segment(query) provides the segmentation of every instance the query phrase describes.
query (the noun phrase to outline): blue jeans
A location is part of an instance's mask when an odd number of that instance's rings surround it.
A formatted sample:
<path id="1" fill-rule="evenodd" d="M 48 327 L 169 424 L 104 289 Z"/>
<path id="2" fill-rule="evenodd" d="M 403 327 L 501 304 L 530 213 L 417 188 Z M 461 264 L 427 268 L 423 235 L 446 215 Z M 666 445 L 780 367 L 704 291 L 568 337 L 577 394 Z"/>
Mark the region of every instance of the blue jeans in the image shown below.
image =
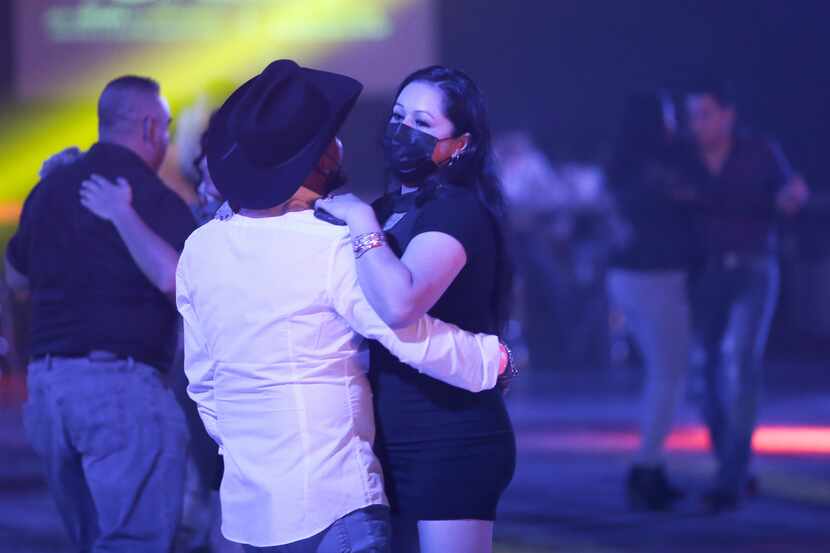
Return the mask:
<path id="1" fill-rule="evenodd" d="M 29 397 L 23 412 L 25 430 L 32 446 L 43 462 L 48 484 L 71 540 L 79 552 L 152 553 L 169 553 L 181 512 L 188 435 L 182 411 L 155 368 L 131 360 L 96 361 L 89 359 L 47 358 L 30 363 L 28 377 Z"/>
<path id="2" fill-rule="evenodd" d="M 353 512 L 337 520 L 328 528 L 322 532 L 310 538 L 289 544 L 269 547 L 258 547 L 247 545 L 242 546 L 246 553 L 390 553 L 390 541 L 391 535 L 390 516 L 388 506 L 374 505 Z"/>
<path id="3" fill-rule="evenodd" d="M 717 488 L 728 493 L 737 494 L 744 488 L 748 476 L 752 438 L 756 426 L 760 399 L 763 387 L 763 357 L 778 296 L 779 286 L 779 271 L 777 260 L 771 256 L 725 256 L 711 264 L 701 276 L 695 290 L 694 319 L 702 353 L 702 373 L 705 385 L 703 411 L 718 464 Z"/>
<path id="4" fill-rule="evenodd" d="M 611 269 L 607 277 L 609 296 L 622 312 L 633 337 L 642 353 L 646 370 L 646 375 L 642 405 L 641 432 L 641 447 L 635 463 L 653 466 L 661 464 L 663 445 L 671 430 L 676 410 L 681 402 L 685 381 L 689 366 L 689 355 L 691 336 L 691 326 L 686 273 L 682 271 L 648 271 Z"/>

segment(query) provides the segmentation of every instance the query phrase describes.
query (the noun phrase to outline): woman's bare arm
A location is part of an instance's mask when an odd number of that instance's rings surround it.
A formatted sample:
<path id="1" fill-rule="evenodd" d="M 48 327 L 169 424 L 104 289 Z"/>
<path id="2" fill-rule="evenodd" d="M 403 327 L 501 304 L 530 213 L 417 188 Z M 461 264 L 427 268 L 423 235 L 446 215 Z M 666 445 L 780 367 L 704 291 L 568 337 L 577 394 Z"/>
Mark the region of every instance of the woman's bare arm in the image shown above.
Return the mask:
<path id="1" fill-rule="evenodd" d="M 386 323 L 395 328 L 401 328 L 413 323 L 432 308 L 462 270 L 468 259 L 461 243 L 452 236 L 439 232 L 428 232 L 415 236 L 400 259 L 388 246 L 374 248 L 368 251 L 357 260 L 358 277 L 364 293 L 372 306 Z M 371 207 L 352 195 L 343 195 L 332 199 L 321 201 L 318 205 L 346 222 L 354 239 L 369 233 L 383 232 Z"/>

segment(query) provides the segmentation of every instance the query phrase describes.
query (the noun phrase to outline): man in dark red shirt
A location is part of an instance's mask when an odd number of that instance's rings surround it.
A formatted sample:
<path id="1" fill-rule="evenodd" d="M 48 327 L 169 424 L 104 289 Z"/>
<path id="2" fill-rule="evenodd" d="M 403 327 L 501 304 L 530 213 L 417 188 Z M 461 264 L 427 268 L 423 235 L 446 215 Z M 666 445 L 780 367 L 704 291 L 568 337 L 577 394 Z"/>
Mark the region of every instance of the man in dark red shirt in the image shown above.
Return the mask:
<path id="1" fill-rule="evenodd" d="M 694 291 L 695 321 L 703 353 L 703 373 L 705 385 L 704 414 L 719 467 L 715 487 L 704 497 L 708 507 L 716 511 L 735 508 L 747 486 L 752 437 L 756 423 L 760 392 L 762 388 L 763 356 L 778 296 L 779 282 L 777 225 L 781 218 L 795 215 L 807 201 L 808 191 L 803 179 L 793 174 L 777 145 L 761 137 L 736 132 L 736 111 L 734 102 L 723 84 L 708 83 L 692 91 L 686 100 L 693 141 L 689 154 L 689 171 L 697 185 L 693 200 L 699 207 L 699 232 L 706 260 Z M 727 367 L 736 369 L 736 378 L 727 378 Z"/>

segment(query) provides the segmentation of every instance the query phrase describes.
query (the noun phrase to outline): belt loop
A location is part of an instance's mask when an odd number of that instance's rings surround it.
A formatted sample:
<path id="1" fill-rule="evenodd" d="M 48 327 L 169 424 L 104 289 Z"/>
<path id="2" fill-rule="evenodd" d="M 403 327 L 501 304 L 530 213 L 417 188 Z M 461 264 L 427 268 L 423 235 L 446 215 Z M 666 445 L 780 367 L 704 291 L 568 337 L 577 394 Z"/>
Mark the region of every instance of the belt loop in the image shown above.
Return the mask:
<path id="1" fill-rule="evenodd" d="M 52 368 L 52 355 L 47 353 L 45 356 L 45 365 L 47 370 L 51 370 Z"/>
<path id="2" fill-rule="evenodd" d="M 127 364 L 128 370 L 133 371 L 134 369 L 135 362 L 133 357 L 131 356 L 130 355 L 127 359 Z"/>

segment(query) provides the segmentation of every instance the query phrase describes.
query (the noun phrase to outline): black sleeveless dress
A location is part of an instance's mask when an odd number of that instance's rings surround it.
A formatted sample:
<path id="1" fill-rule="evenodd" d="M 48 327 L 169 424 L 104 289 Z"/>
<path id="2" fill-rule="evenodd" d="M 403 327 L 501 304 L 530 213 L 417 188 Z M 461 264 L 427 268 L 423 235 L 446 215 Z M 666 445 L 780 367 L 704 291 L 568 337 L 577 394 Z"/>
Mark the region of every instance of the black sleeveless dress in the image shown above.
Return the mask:
<path id="1" fill-rule="evenodd" d="M 371 379 L 377 430 L 376 452 L 383 466 L 387 493 L 394 513 L 417 520 L 495 519 L 497 503 L 513 476 L 516 453 L 513 429 L 501 394 L 497 389 L 472 393 L 435 380 L 400 362 L 378 342 L 371 344 Z M 465 248 L 467 264 L 428 314 L 472 332 L 497 334 L 496 321 L 491 300 L 496 289 L 498 257 L 495 224 L 490 214 L 472 191 L 452 186 L 442 186 L 431 190 L 406 195 L 390 194 L 377 201 L 374 207 L 396 254 L 401 256 L 414 237 L 425 232 L 441 232 L 456 238 Z"/>

